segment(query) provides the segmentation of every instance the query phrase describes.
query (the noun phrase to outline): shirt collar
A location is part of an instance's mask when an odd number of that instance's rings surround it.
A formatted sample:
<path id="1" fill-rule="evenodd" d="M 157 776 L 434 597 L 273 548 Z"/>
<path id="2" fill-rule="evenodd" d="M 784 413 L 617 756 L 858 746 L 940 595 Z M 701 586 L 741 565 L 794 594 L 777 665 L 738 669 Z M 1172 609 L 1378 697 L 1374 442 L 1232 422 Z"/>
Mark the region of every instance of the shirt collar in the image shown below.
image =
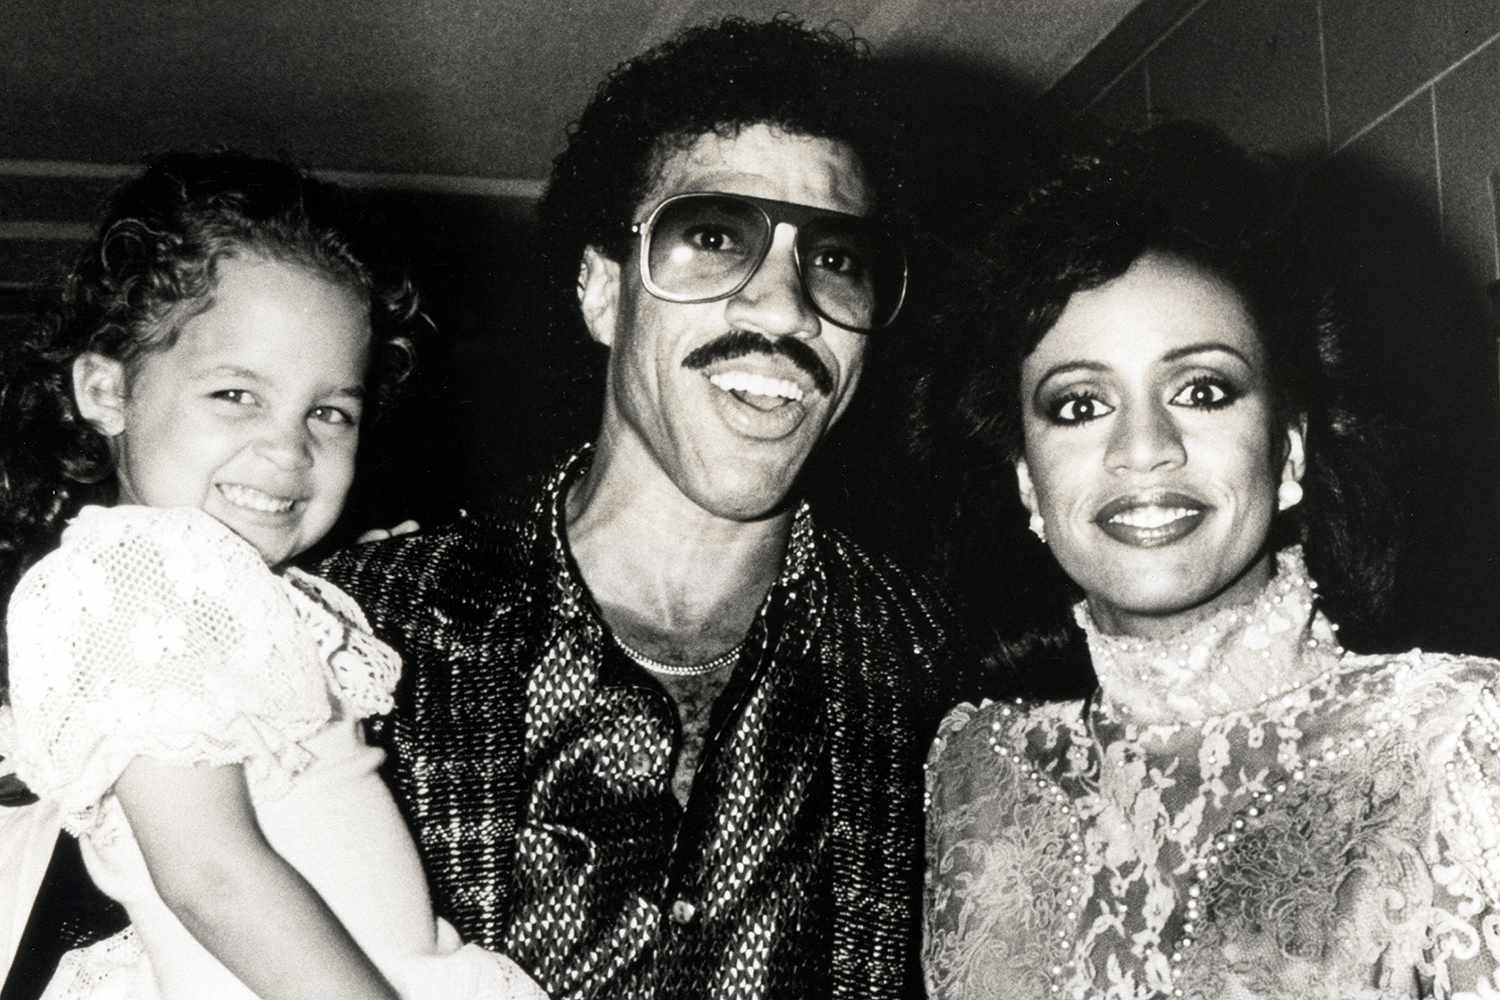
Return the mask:
<path id="1" fill-rule="evenodd" d="M 590 618 L 603 639 L 604 628 L 569 547 L 566 536 L 566 504 L 569 487 L 591 467 L 594 450 L 592 444 L 585 444 L 561 460 L 546 479 L 534 512 L 538 523 L 545 526 L 545 533 L 537 542 L 547 545 L 551 554 L 544 564 L 549 566 L 559 612 L 567 619 Z M 809 502 L 801 499 L 794 510 L 788 545 L 777 580 L 767 597 L 762 613 L 784 592 L 790 601 L 804 595 L 815 608 L 822 600 L 821 574 L 816 556 L 816 526 Z"/>

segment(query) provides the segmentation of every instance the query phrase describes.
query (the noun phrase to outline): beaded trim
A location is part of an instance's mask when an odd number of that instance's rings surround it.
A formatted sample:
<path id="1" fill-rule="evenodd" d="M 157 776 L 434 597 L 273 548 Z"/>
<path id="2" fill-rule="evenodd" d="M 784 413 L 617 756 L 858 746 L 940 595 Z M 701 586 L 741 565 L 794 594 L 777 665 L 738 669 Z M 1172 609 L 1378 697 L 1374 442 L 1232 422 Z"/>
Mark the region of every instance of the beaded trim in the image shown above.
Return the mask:
<path id="1" fill-rule="evenodd" d="M 1065 978 L 1077 971 L 1078 963 L 1072 956 L 1072 941 L 1088 896 L 1084 886 L 1092 886 L 1092 875 L 1086 871 L 1082 822 L 1067 792 L 1028 759 L 1023 752 L 1006 746 L 1004 732 L 1014 718 L 1025 714 L 1025 700 L 1018 698 L 1012 703 L 999 706 L 1000 718 L 991 722 L 988 744 L 997 755 L 1010 762 L 1042 798 L 1054 801 L 1057 811 L 1068 819 L 1067 852 L 1072 879 L 1064 890 L 1064 917 L 1069 926 L 1058 928 L 1056 945 L 1065 959 L 1048 967 L 1049 994 L 1061 995 Z"/>
<path id="2" fill-rule="evenodd" d="M 1300 548 L 1293 545 L 1277 554 L 1277 573 L 1249 604 L 1221 610 L 1170 639 L 1150 639 L 1101 633 L 1085 602 L 1074 607 L 1075 620 L 1085 632 L 1100 688 L 1100 704 L 1110 718 L 1139 726 L 1177 728 L 1211 721 L 1232 713 L 1250 711 L 1298 689 L 1327 679 L 1326 657 L 1340 658 L 1344 652 L 1337 640 L 1337 627 L 1314 610 L 1317 583 L 1308 577 Z"/>
<path id="3" fill-rule="evenodd" d="M 1204 852 L 1192 860 L 1192 880 L 1187 887 L 1181 938 L 1169 957 L 1172 972 L 1175 977 L 1198 936 L 1199 923 L 1205 916 L 1200 900 L 1206 886 L 1223 857 L 1267 810 L 1275 800 L 1284 796 L 1291 787 L 1305 780 L 1311 772 L 1365 750 L 1390 732 L 1395 724 L 1389 717 L 1376 720 L 1356 735 L 1339 741 L 1329 739 L 1323 743 L 1321 754 L 1313 754 L 1289 772 L 1270 778 L 1266 788 L 1251 793 L 1247 804 L 1229 815 L 1220 832 L 1204 845 Z M 1171 996 L 1178 997 L 1186 996 L 1182 988 L 1174 985 Z"/>
<path id="4" fill-rule="evenodd" d="M 1318 750 L 1288 772 L 1269 776 L 1265 788 L 1250 793 L 1248 803 L 1227 816 L 1220 831 L 1204 844 L 1201 854 L 1191 860 L 1191 874 L 1183 901 L 1184 920 L 1181 937 L 1169 956 L 1170 974 L 1175 981 L 1199 936 L 1202 922 L 1208 915 L 1200 902 L 1221 861 L 1277 800 L 1315 771 L 1367 751 L 1399 726 L 1398 719 L 1384 713 L 1351 737 L 1324 740 Z M 1500 900 L 1500 819 L 1488 796 L 1471 793 L 1477 776 L 1483 777 L 1481 787 L 1491 782 L 1468 742 L 1500 755 L 1500 701 L 1491 685 L 1481 689 L 1477 705 L 1466 715 L 1455 745 L 1454 758 L 1446 761 L 1444 778 L 1457 822 L 1470 837 L 1481 863 L 1476 874 L 1482 891 L 1489 900 Z M 1074 881 L 1062 891 L 1066 919 L 1076 926 L 1087 903 L 1084 885 L 1092 885 L 1083 848 L 1082 822 L 1066 791 L 1027 758 L 1023 751 L 1006 746 L 1007 731 L 1015 719 L 1026 714 L 1026 702 L 1018 698 L 1014 704 L 999 706 L 1000 718 L 991 723 L 988 743 L 997 755 L 1011 764 L 1039 795 L 1052 801 L 1069 822 L 1066 851 Z M 1071 950 L 1074 928 L 1064 927 L 1058 931 L 1059 961 L 1048 967 L 1051 995 L 1063 993 L 1067 979 L 1079 969 Z M 1184 987 L 1172 983 L 1169 996 L 1186 997 Z"/>
<path id="5" fill-rule="evenodd" d="M 1249 803 L 1228 816 L 1222 830 L 1206 843 L 1204 853 L 1192 860 L 1192 880 L 1185 889 L 1183 934 L 1168 958 L 1174 979 L 1197 939 L 1198 927 L 1205 914 L 1199 900 L 1221 859 L 1237 842 L 1253 821 L 1264 815 L 1272 802 L 1315 769 L 1362 751 L 1391 730 L 1395 723 L 1387 717 L 1374 722 L 1357 735 L 1344 741 L 1325 741 L 1322 754 L 1313 755 L 1288 774 L 1271 779 L 1266 789 L 1251 793 Z M 1056 801 L 1058 811 L 1069 819 L 1067 853 L 1074 881 L 1063 890 L 1065 918 L 1076 926 L 1087 903 L 1084 884 L 1092 885 L 1092 876 L 1086 869 L 1081 820 L 1066 791 L 1028 760 L 1024 752 L 1008 747 L 1004 742 L 1010 722 L 1026 712 L 1024 700 L 1017 698 L 1015 704 L 999 707 L 1001 718 L 992 722 L 989 743 L 996 755 L 1010 762 L 1041 796 Z M 1078 970 L 1078 961 L 1072 954 L 1073 926 L 1059 929 L 1057 944 L 1062 960 L 1048 967 L 1050 994 L 1061 995 L 1067 978 Z M 1500 748 L 1500 704 L 1491 693 L 1480 709 L 1470 714 L 1467 724 L 1479 724 Z M 1485 887 L 1488 892 L 1500 873 L 1500 838 L 1492 834 L 1483 858 L 1496 866 Z M 1170 996 L 1185 997 L 1183 988 L 1173 984 Z M 1448 766 L 1450 784 L 1457 781 L 1451 761 Z M 1477 836 L 1474 820 L 1466 815 L 1467 826 Z"/>
<path id="6" fill-rule="evenodd" d="M 728 650 L 709 660 L 697 664 L 681 665 L 670 664 L 650 657 L 627 644 L 617 635 L 611 634 L 611 638 L 619 650 L 635 663 L 652 672 L 668 676 L 683 677 L 699 677 L 715 672 L 737 661 L 746 643 L 743 639 Z"/>
<path id="7" fill-rule="evenodd" d="M 1472 837 L 1471 843 L 1479 852 L 1477 878 L 1486 897 L 1492 904 L 1500 900 L 1500 822 L 1490 795 L 1474 791 L 1475 778 L 1487 779 L 1478 782 L 1481 790 L 1492 784 L 1494 780 L 1475 757 L 1464 737 L 1472 736 L 1477 744 L 1493 754 L 1500 753 L 1500 703 L 1491 686 L 1485 686 L 1480 693 L 1477 706 L 1466 715 L 1455 749 L 1455 758 L 1444 762 L 1444 779 L 1458 824 Z M 1460 761 L 1469 770 L 1467 775 L 1459 774 Z"/>

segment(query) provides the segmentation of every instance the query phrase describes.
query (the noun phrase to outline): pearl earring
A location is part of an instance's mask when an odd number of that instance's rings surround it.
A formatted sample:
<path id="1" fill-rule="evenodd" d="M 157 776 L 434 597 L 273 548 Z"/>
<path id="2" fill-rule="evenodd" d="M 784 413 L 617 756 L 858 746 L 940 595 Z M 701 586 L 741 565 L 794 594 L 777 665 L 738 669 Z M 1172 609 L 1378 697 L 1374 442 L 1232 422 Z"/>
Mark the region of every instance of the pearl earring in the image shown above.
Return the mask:
<path id="1" fill-rule="evenodd" d="M 1284 511 L 1298 504 L 1303 498 L 1304 492 L 1299 482 L 1292 480 L 1284 480 L 1278 485 L 1277 492 L 1278 511 Z"/>
<path id="2" fill-rule="evenodd" d="M 1032 513 L 1029 520 L 1029 529 L 1038 539 L 1042 544 L 1046 544 L 1046 534 L 1045 521 L 1040 513 Z"/>

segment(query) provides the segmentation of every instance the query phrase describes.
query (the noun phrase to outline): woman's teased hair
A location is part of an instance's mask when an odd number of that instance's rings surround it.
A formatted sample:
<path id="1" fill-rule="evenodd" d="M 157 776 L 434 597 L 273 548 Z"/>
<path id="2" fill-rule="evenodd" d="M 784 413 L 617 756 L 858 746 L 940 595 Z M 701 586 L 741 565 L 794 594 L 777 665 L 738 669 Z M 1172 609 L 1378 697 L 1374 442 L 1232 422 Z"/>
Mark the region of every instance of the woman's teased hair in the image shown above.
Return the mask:
<path id="1" fill-rule="evenodd" d="M 378 276 L 347 228 L 343 193 L 283 163 L 227 151 L 207 154 L 168 153 L 114 193 L 95 239 L 86 247 L 46 314 L 18 335 L 0 343 L 0 595 L 6 595 L 25 566 L 52 546 L 63 524 L 85 503 L 113 501 L 115 486 L 108 441 L 80 416 L 73 394 L 71 369 L 74 359 L 89 351 L 119 360 L 131 371 L 144 355 L 171 347 L 187 320 L 211 306 L 219 260 L 252 256 L 300 267 L 354 291 L 368 301 L 374 338 L 370 378 L 377 407 L 412 370 L 411 333 L 426 321 L 409 281 Z"/>
<path id="2" fill-rule="evenodd" d="M 1067 151 L 1015 202 L 989 219 L 948 294 L 943 336 L 956 346 L 931 381 L 931 398 L 957 400 L 933 423 L 932 448 L 946 470 L 952 504 L 938 537 L 952 583 L 971 599 L 980 631 L 990 634 L 995 659 L 1034 670 L 1038 654 L 1061 655 L 1079 640 L 1067 608 L 1080 595 L 1049 554 L 1022 530 L 1026 520 L 1015 482 L 1014 460 L 1022 454 L 1021 364 L 1056 322 L 1073 294 L 1114 281 L 1147 252 L 1173 256 L 1217 276 L 1241 296 L 1263 341 L 1278 428 L 1305 414 L 1308 422 L 1305 500 L 1275 519 L 1271 545 L 1300 541 L 1335 618 L 1358 622 L 1377 614 L 1391 591 L 1396 513 L 1376 463 L 1368 401 L 1360 399 L 1348 351 L 1349 333 L 1305 244 L 1296 176 L 1277 162 L 1248 154 L 1205 125 L 1173 123 Z M 1079 675 L 1061 680 L 1058 693 L 1075 693 L 1092 679 Z M 1059 678 L 1036 678 L 1044 688 Z"/>

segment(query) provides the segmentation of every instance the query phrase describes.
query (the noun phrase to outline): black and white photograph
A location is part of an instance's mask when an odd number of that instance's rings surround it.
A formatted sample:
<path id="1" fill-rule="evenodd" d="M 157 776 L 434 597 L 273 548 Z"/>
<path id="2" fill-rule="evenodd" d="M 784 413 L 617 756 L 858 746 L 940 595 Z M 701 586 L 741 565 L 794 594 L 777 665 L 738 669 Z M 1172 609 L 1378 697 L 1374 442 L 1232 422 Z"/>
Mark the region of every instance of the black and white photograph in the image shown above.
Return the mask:
<path id="1" fill-rule="evenodd" d="M 1500 996 L 1500 3 L 1474 0 L 6 0 L 0 22 L 0 1000 L 1481 1000 Z"/>

